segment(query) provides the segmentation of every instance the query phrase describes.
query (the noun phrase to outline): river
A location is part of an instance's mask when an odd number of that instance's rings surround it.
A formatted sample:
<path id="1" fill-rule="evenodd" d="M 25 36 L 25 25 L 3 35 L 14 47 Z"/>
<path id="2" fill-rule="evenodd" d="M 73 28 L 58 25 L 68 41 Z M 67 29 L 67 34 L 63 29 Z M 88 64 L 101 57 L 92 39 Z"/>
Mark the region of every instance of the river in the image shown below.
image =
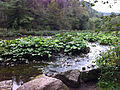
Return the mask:
<path id="1" fill-rule="evenodd" d="M 57 73 L 62 72 L 73 69 L 79 69 L 81 71 L 86 71 L 96 68 L 98 68 L 98 65 L 97 67 L 95 60 L 96 62 L 96 57 L 99 56 L 100 58 L 100 54 L 103 52 L 106 52 L 109 48 L 110 50 L 110 46 L 100 45 L 97 43 L 88 43 L 88 45 L 90 48 L 90 52 L 88 54 L 84 54 L 77 56 L 67 56 L 60 54 L 62 55 L 56 56 L 56 60 L 44 61 L 38 61 L 28 62 L 28 64 L 21 64 L 9 66 L 0 66 L 0 81 L 8 80 L 12 80 L 12 90 L 16 90 L 19 87 L 24 83 L 32 79 L 36 76 L 42 74 L 44 74 L 48 76 L 51 76 Z"/>

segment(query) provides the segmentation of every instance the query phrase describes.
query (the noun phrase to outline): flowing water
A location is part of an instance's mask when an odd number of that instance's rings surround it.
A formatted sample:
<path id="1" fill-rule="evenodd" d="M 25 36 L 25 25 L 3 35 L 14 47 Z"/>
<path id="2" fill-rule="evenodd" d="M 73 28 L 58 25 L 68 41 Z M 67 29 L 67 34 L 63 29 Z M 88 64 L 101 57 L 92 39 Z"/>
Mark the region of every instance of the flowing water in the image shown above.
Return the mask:
<path id="1" fill-rule="evenodd" d="M 32 79 L 36 76 L 42 74 L 44 74 L 50 76 L 56 73 L 62 72 L 73 69 L 79 69 L 81 71 L 86 70 L 86 71 L 90 70 L 94 68 L 97 68 L 96 63 L 93 61 L 95 61 L 97 56 L 100 56 L 101 52 L 106 52 L 110 47 L 111 46 L 106 46 L 100 45 L 97 43 L 88 43 L 88 45 L 90 48 L 90 52 L 87 54 L 85 54 L 77 56 L 63 56 L 65 55 L 56 56 L 56 60 L 53 60 L 48 62 L 42 61 L 38 62 L 34 61 L 35 62 L 29 62 L 29 64 L 22 64 L 14 66 L 15 65 L 11 66 L 0 66 L 0 81 L 8 80 L 12 80 L 13 87 L 12 87 L 13 89 L 11 90 L 15 90 L 19 87 L 24 83 Z"/>
<path id="2" fill-rule="evenodd" d="M 101 56 L 99 55 L 103 52 L 106 52 L 109 48 L 110 50 L 110 46 L 106 46 L 100 45 L 97 43 L 88 43 L 88 45 L 90 48 L 90 52 L 87 54 L 85 54 L 77 56 L 62 56 L 62 55 L 56 58 L 58 59 L 54 61 L 52 61 L 48 63 L 49 65 L 44 68 L 45 73 L 53 74 L 56 73 L 67 71 L 73 69 L 79 69 L 81 71 L 88 71 L 92 69 L 97 68 L 96 63 L 95 64 L 96 57 Z"/>

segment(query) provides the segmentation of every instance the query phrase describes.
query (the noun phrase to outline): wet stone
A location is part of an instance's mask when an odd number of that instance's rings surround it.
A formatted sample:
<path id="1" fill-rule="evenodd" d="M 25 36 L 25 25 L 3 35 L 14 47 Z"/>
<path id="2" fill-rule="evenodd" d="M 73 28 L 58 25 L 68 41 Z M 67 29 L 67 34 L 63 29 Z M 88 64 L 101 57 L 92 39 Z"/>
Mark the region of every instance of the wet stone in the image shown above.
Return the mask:
<path id="1" fill-rule="evenodd" d="M 90 66 L 87 66 L 87 68 L 90 68 Z"/>
<path id="2" fill-rule="evenodd" d="M 93 68 L 97 65 L 91 65 L 92 69 Z"/>
<path id="3" fill-rule="evenodd" d="M 12 90 L 12 80 L 8 80 L 4 81 L 1 81 L 0 84 L 0 90 Z"/>
<path id="4" fill-rule="evenodd" d="M 16 90 L 68 90 L 67 86 L 65 84 L 64 85 L 62 81 L 55 78 L 49 77 L 43 75 L 41 76 L 40 76 L 24 84 Z"/>
<path id="5" fill-rule="evenodd" d="M 82 81 L 86 82 L 93 81 L 97 81 L 100 75 L 100 69 L 98 68 L 99 69 L 95 69 L 85 72 L 81 72 L 81 76 L 80 77 Z"/>
<path id="6" fill-rule="evenodd" d="M 86 68 L 84 67 L 82 67 L 82 70 L 86 70 Z"/>
<path id="7" fill-rule="evenodd" d="M 76 69 L 72 70 L 71 70 L 64 72 L 62 72 L 54 76 L 55 78 L 60 79 L 63 83 L 69 87 L 76 88 L 78 88 L 80 85 L 80 80 L 79 82 L 80 78 L 79 75 L 80 77 L 80 71 Z"/>

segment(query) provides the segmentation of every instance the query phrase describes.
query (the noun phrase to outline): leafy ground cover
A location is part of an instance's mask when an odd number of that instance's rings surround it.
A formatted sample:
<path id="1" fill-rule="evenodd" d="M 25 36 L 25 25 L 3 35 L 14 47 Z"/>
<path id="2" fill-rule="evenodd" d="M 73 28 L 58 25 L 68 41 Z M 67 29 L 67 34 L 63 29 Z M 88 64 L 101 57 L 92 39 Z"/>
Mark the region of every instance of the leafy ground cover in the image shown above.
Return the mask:
<path id="1" fill-rule="evenodd" d="M 57 38 L 49 39 L 51 38 L 36 37 L 28 36 L 30 37 L 16 39 L 14 40 L 4 40 L 0 42 L 1 49 L 0 53 L 1 51 L 1 57 L 6 59 L 7 58 L 6 62 L 7 61 L 12 60 L 12 61 L 16 61 L 17 59 L 24 60 L 21 58 L 25 58 L 30 60 L 33 59 L 31 60 L 41 59 L 39 58 L 43 59 L 47 59 L 51 57 L 53 53 L 57 53 L 62 52 L 68 54 L 74 54 L 80 52 L 84 53 L 87 52 L 89 52 L 89 48 L 86 45 L 86 44 L 85 40 L 81 38 L 79 39 L 80 38 L 71 37 L 67 36 L 69 37 L 64 37 L 64 38 L 60 40 Z M 84 52 L 82 51 L 86 51 Z"/>
<path id="2" fill-rule="evenodd" d="M 87 41 L 93 42 L 97 42 L 104 45 L 114 45 L 116 41 L 117 42 L 119 38 L 110 34 L 101 33 L 97 34 L 98 33 L 82 32 L 84 33 L 76 32 L 69 32 L 65 33 L 60 33 L 52 36 L 52 38 L 44 38 L 40 36 L 41 37 L 32 37 L 34 36 L 25 37 L 13 40 L 1 40 L 0 45 L 0 56 L 2 59 L 3 57 L 5 62 L 12 61 L 22 61 L 26 59 L 31 60 L 38 60 L 42 59 L 47 60 L 52 57 L 54 53 L 63 53 L 69 55 L 77 55 L 83 53 L 85 54 L 89 52 L 90 48 L 88 47 L 87 46 Z"/>
<path id="3" fill-rule="evenodd" d="M 0 37 L 14 37 L 18 36 L 16 37 L 20 36 L 19 37 L 32 35 L 33 36 L 49 36 L 64 32 L 64 33 L 69 32 L 95 32 L 91 30 L 81 30 L 83 31 L 79 30 L 80 31 L 76 30 L 28 30 L 30 31 L 26 30 L 22 29 L 24 30 L 20 29 L 22 30 L 11 30 L 13 29 L 9 30 L 5 29 L 6 30 L 0 30 Z"/>
<path id="4" fill-rule="evenodd" d="M 99 81 L 97 85 L 98 85 L 99 88 L 101 88 L 101 90 L 120 90 L 120 42 L 119 40 L 116 44 L 116 45 L 113 46 L 115 47 L 109 50 L 107 51 L 109 52 L 103 53 L 102 53 L 100 58 L 98 58 L 97 63 L 98 67 L 99 66 L 101 70 L 101 76 L 99 77 Z"/>
<path id="5" fill-rule="evenodd" d="M 96 33 L 88 32 L 84 32 L 80 33 L 78 32 L 72 33 L 74 32 L 70 32 L 62 34 L 58 34 L 56 35 L 60 37 L 61 36 L 62 37 L 66 35 L 70 35 L 76 37 L 80 37 L 89 42 L 97 42 L 101 44 L 102 45 L 114 45 L 116 41 L 117 43 L 119 39 L 119 38 L 113 34 L 107 33 Z"/>

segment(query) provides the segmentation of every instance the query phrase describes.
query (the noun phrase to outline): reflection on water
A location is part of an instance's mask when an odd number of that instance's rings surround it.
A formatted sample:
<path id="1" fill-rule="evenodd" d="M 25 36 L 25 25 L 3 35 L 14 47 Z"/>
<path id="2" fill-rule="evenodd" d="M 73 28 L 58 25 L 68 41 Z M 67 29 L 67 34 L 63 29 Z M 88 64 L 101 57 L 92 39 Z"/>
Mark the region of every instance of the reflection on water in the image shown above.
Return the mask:
<path id="1" fill-rule="evenodd" d="M 23 83 L 23 81 L 19 78 L 21 77 L 17 76 L 19 77 L 15 76 L 13 78 L 13 85 L 12 90 L 15 90 L 20 87 Z"/>
<path id="2" fill-rule="evenodd" d="M 79 69 L 80 71 L 85 70 L 90 70 L 94 68 L 97 68 L 96 63 L 91 63 L 96 60 L 95 59 L 95 58 L 100 55 L 101 52 L 105 52 L 106 51 L 111 47 L 107 46 L 100 45 L 97 43 L 89 43 L 88 45 L 90 48 L 90 52 L 87 54 L 82 55 L 78 56 L 66 56 L 62 55 L 57 57 L 56 60 L 47 62 L 42 62 L 44 61 L 39 62 L 35 63 L 37 62 L 32 63 L 34 62 L 29 62 L 29 64 L 23 64 L 15 66 L 0 66 L 0 81 L 7 80 L 11 80 L 13 81 L 13 85 L 12 90 L 16 90 L 19 87 L 24 83 L 30 80 L 34 77 L 43 73 L 43 74 L 48 75 L 53 75 L 53 74 L 69 70 L 74 69 Z"/>
<path id="3" fill-rule="evenodd" d="M 30 80 L 31 80 L 31 78 L 36 76 L 42 74 L 42 67 L 43 69 L 46 65 L 47 64 L 39 63 L 34 63 L 30 62 L 29 64 L 23 64 L 15 66 L 10 66 L 12 67 L 8 66 L 0 66 L 0 81 L 7 80 L 12 80 L 13 85 L 13 89 L 11 90 L 16 90 L 16 88 L 17 88 L 23 84 L 24 83 Z"/>

